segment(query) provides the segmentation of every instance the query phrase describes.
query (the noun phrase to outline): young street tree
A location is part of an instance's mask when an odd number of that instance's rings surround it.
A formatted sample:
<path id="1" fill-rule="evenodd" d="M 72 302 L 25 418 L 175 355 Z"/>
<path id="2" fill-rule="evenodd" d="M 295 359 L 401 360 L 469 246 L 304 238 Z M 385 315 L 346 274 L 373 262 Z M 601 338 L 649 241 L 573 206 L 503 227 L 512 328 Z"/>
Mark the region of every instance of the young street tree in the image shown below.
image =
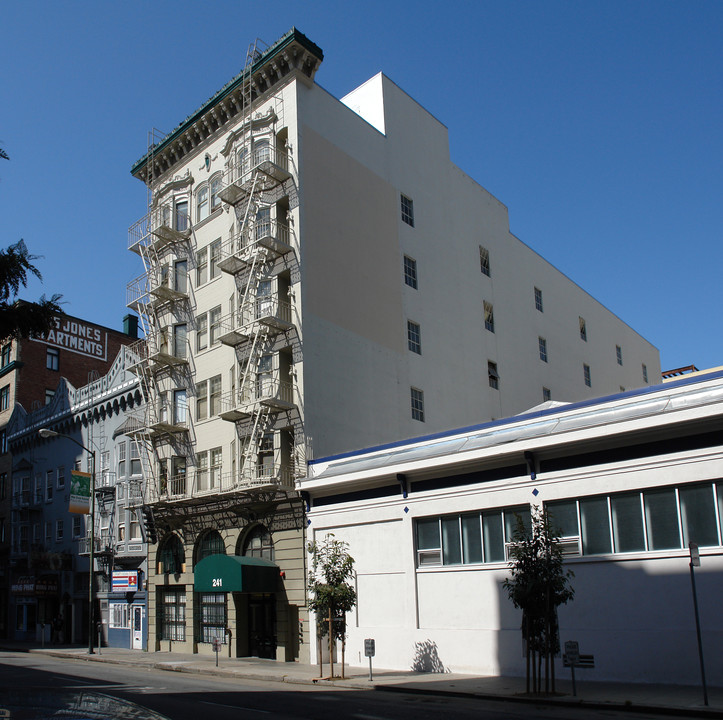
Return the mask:
<path id="1" fill-rule="evenodd" d="M 44 295 L 36 302 L 28 302 L 16 299 L 18 292 L 27 286 L 28 275 L 31 274 L 42 280 L 42 276 L 33 263 L 38 257 L 30 254 L 23 240 L 0 251 L 0 338 L 17 337 L 27 338 L 31 335 L 42 335 L 53 327 L 55 317 L 62 312 L 58 303 L 62 296 L 56 294 L 47 300 Z"/>
<path id="2" fill-rule="evenodd" d="M 342 643 L 341 677 L 344 678 L 345 643 L 346 637 L 346 614 L 355 607 L 357 599 L 356 591 L 352 585 L 354 559 L 348 554 L 348 546 L 346 542 L 335 539 L 333 534 L 328 533 L 323 541 L 309 543 L 308 550 L 312 557 L 308 580 L 309 602 L 309 609 L 316 613 L 319 650 L 321 649 L 321 637 L 329 635 L 330 677 L 334 678 L 333 663 L 334 640 L 341 639 Z M 321 651 L 319 652 L 320 676 L 322 673 Z"/>
<path id="3" fill-rule="evenodd" d="M 532 692 L 541 693 L 542 658 L 545 660 L 545 692 L 555 692 L 554 657 L 560 650 L 557 617 L 557 607 L 574 599 L 574 591 L 569 582 L 574 573 L 564 569 L 558 533 L 553 528 L 548 513 L 533 505 L 531 515 L 531 527 L 526 529 L 521 518 L 517 517 L 517 524 L 510 552 L 511 577 L 503 582 L 509 597 L 515 607 L 522 610 L 522 633 L 526 648 L 526 687 L 529 694 L 532 679 Z"/>

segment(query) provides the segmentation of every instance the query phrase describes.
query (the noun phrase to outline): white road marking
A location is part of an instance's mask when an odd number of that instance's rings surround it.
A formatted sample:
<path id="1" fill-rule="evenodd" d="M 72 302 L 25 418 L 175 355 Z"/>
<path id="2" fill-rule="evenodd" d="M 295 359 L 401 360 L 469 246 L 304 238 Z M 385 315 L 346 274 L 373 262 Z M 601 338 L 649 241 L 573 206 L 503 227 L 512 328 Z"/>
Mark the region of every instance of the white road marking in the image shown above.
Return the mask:
<path id="1" fill-rule="evenodd" d="M 270 711 L 263 710 L 241 706 L 218 703 L 206 701 L 200 701 L 201 703 L 215 706 L 231 708 L 237 710 L 243 710 L 267 714 L 270 714 Z"/>

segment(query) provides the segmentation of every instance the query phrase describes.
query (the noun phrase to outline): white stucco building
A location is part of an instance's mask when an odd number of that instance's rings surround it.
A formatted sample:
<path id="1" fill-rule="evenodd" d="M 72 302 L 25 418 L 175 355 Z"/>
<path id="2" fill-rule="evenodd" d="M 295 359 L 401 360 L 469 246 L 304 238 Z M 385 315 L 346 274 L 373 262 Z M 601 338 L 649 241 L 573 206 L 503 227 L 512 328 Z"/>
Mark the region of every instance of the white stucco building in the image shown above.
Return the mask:
<path id="1" fill-rule="evenodd" d="M 696 578 L 708 683 L 723 685 L 723 660 L 719 651 L 723 629 L 718 605 L 723 586 L 723 480 L 723 372 L 718 371 L 609 397 L 550 407 L 546 404 L 518 416 L 470 428 L 314 461 L 301 485 L 308 505 L 309 541 L 322 539 L 329 533 L 346 542 L 355 561 L 358 607 L 348 617 L 347 657 L 352 665 L 364 665 L 364 638 L 376 638 L 376 665 L 388 668 L 519 675 L 525 674 L 520 627 L 522 614 L 513 608 L 502 585 L 509 572 L 506 555 L 517 515 L 529 514 L 531 504 L 546 507 L 561 531 L 566 566 L 574 571 L 575 600 L 559 609 L 560 641 L 578 640 L 581 653 L 594 655 L 595 669 L 581 671 L 587 679 L 697 684 L 700 679 L 689 565 L 689 542 L 699 544 L 701 559 Z M 558 665 L 557 677 L 570 675 Z"/>
<path id="2" fill-rule="evenodd" d="M 324 54 L 295 28 L 269 48 L 251 48 L 245 69 L 165 137 L 156 139 L 131 171 L 150 188 L 148 214 L 131 228 L 129 247 L 143 258 L 144 273 L 129 286 L 128 306 L 139 312 L 147 338 L 147 353 L 138 368 L 149 395 L 145 442 L 150 495 L 162 535 L 150 578 L 151 646 L 209 652 L 211 638 L 232 628 L 236 655 L 261 654 L 286 660 L 308 658 L 304 605 L 303 511 L 294 486 L 311 458 L 507 416 L 547 399 L 576 400 L 655 382 L 660 372 L 658 350 L 510 233 L 506 207 L 450 162 L 447 129 L 381 73 L 339 101 L 313 79 Z M 198 580 L 198 564 L 215 554 L 231 555 L 242 568 L 238 579 L 209 589 Z M 276 566 L 276 580 L 244 587 L 243 577 L 253 555 Z"/>

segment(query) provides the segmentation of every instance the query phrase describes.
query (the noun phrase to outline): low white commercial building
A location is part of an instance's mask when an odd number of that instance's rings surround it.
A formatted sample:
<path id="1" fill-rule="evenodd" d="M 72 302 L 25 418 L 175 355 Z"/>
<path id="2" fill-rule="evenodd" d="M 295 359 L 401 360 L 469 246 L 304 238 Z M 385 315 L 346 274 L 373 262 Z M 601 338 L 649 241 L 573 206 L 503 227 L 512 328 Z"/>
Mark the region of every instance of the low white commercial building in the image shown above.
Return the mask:
<path id="1" fill-rule="evenodd" d="M 521 613 L 513 608 L 502 583 L 510 575 L 506 557 L 516 515 L 528 513 L 530 505 L 546 506 L 561 532 L 567 567 L 574 572 L 575 601 L 559 608 L 560 641 L 578 640 L 581 653 L 594 655 L 595 668 L 583 671 L 589 679 L 696 684 L 700 679 L 690 568 L 689 542 L 699 545 L 701 562 L 695 573 L 708 683 L 723 685 L 723 623 L 718 606 L 723 587 L 722 517 L 723 513 L 723 372 L 718 371 L 639 390 L 571 404 L 545 404 L 510 419 L 316 460 L 300 486 L 308 507 L 308 540 L 322 539 L 329 533 L 346 542 L 355 561 L 358 607 L 348 618 L 347 658 L 352 665 L 364 665 L 364 638 L 376 639 L 376 665 L 387 668 L 520 675 L 526 673 L 520 629 Z"/>

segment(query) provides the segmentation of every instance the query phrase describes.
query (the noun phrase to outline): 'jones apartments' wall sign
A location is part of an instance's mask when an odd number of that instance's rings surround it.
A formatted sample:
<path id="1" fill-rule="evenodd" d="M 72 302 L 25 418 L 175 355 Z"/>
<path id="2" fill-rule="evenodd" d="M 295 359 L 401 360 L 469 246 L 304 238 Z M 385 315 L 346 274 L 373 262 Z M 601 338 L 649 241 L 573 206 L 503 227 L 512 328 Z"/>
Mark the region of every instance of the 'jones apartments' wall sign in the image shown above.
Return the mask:
<path id="1" fill-rule="evenodd" d="M 103 360 L 107 360 L 107 334 L 100 329 L 84 322 L 65 318 L 55 318 L 55 328 L 50 330 L 46 335 L 32 338 L 34 340 L 61 348 L 83 355 Z"/>

